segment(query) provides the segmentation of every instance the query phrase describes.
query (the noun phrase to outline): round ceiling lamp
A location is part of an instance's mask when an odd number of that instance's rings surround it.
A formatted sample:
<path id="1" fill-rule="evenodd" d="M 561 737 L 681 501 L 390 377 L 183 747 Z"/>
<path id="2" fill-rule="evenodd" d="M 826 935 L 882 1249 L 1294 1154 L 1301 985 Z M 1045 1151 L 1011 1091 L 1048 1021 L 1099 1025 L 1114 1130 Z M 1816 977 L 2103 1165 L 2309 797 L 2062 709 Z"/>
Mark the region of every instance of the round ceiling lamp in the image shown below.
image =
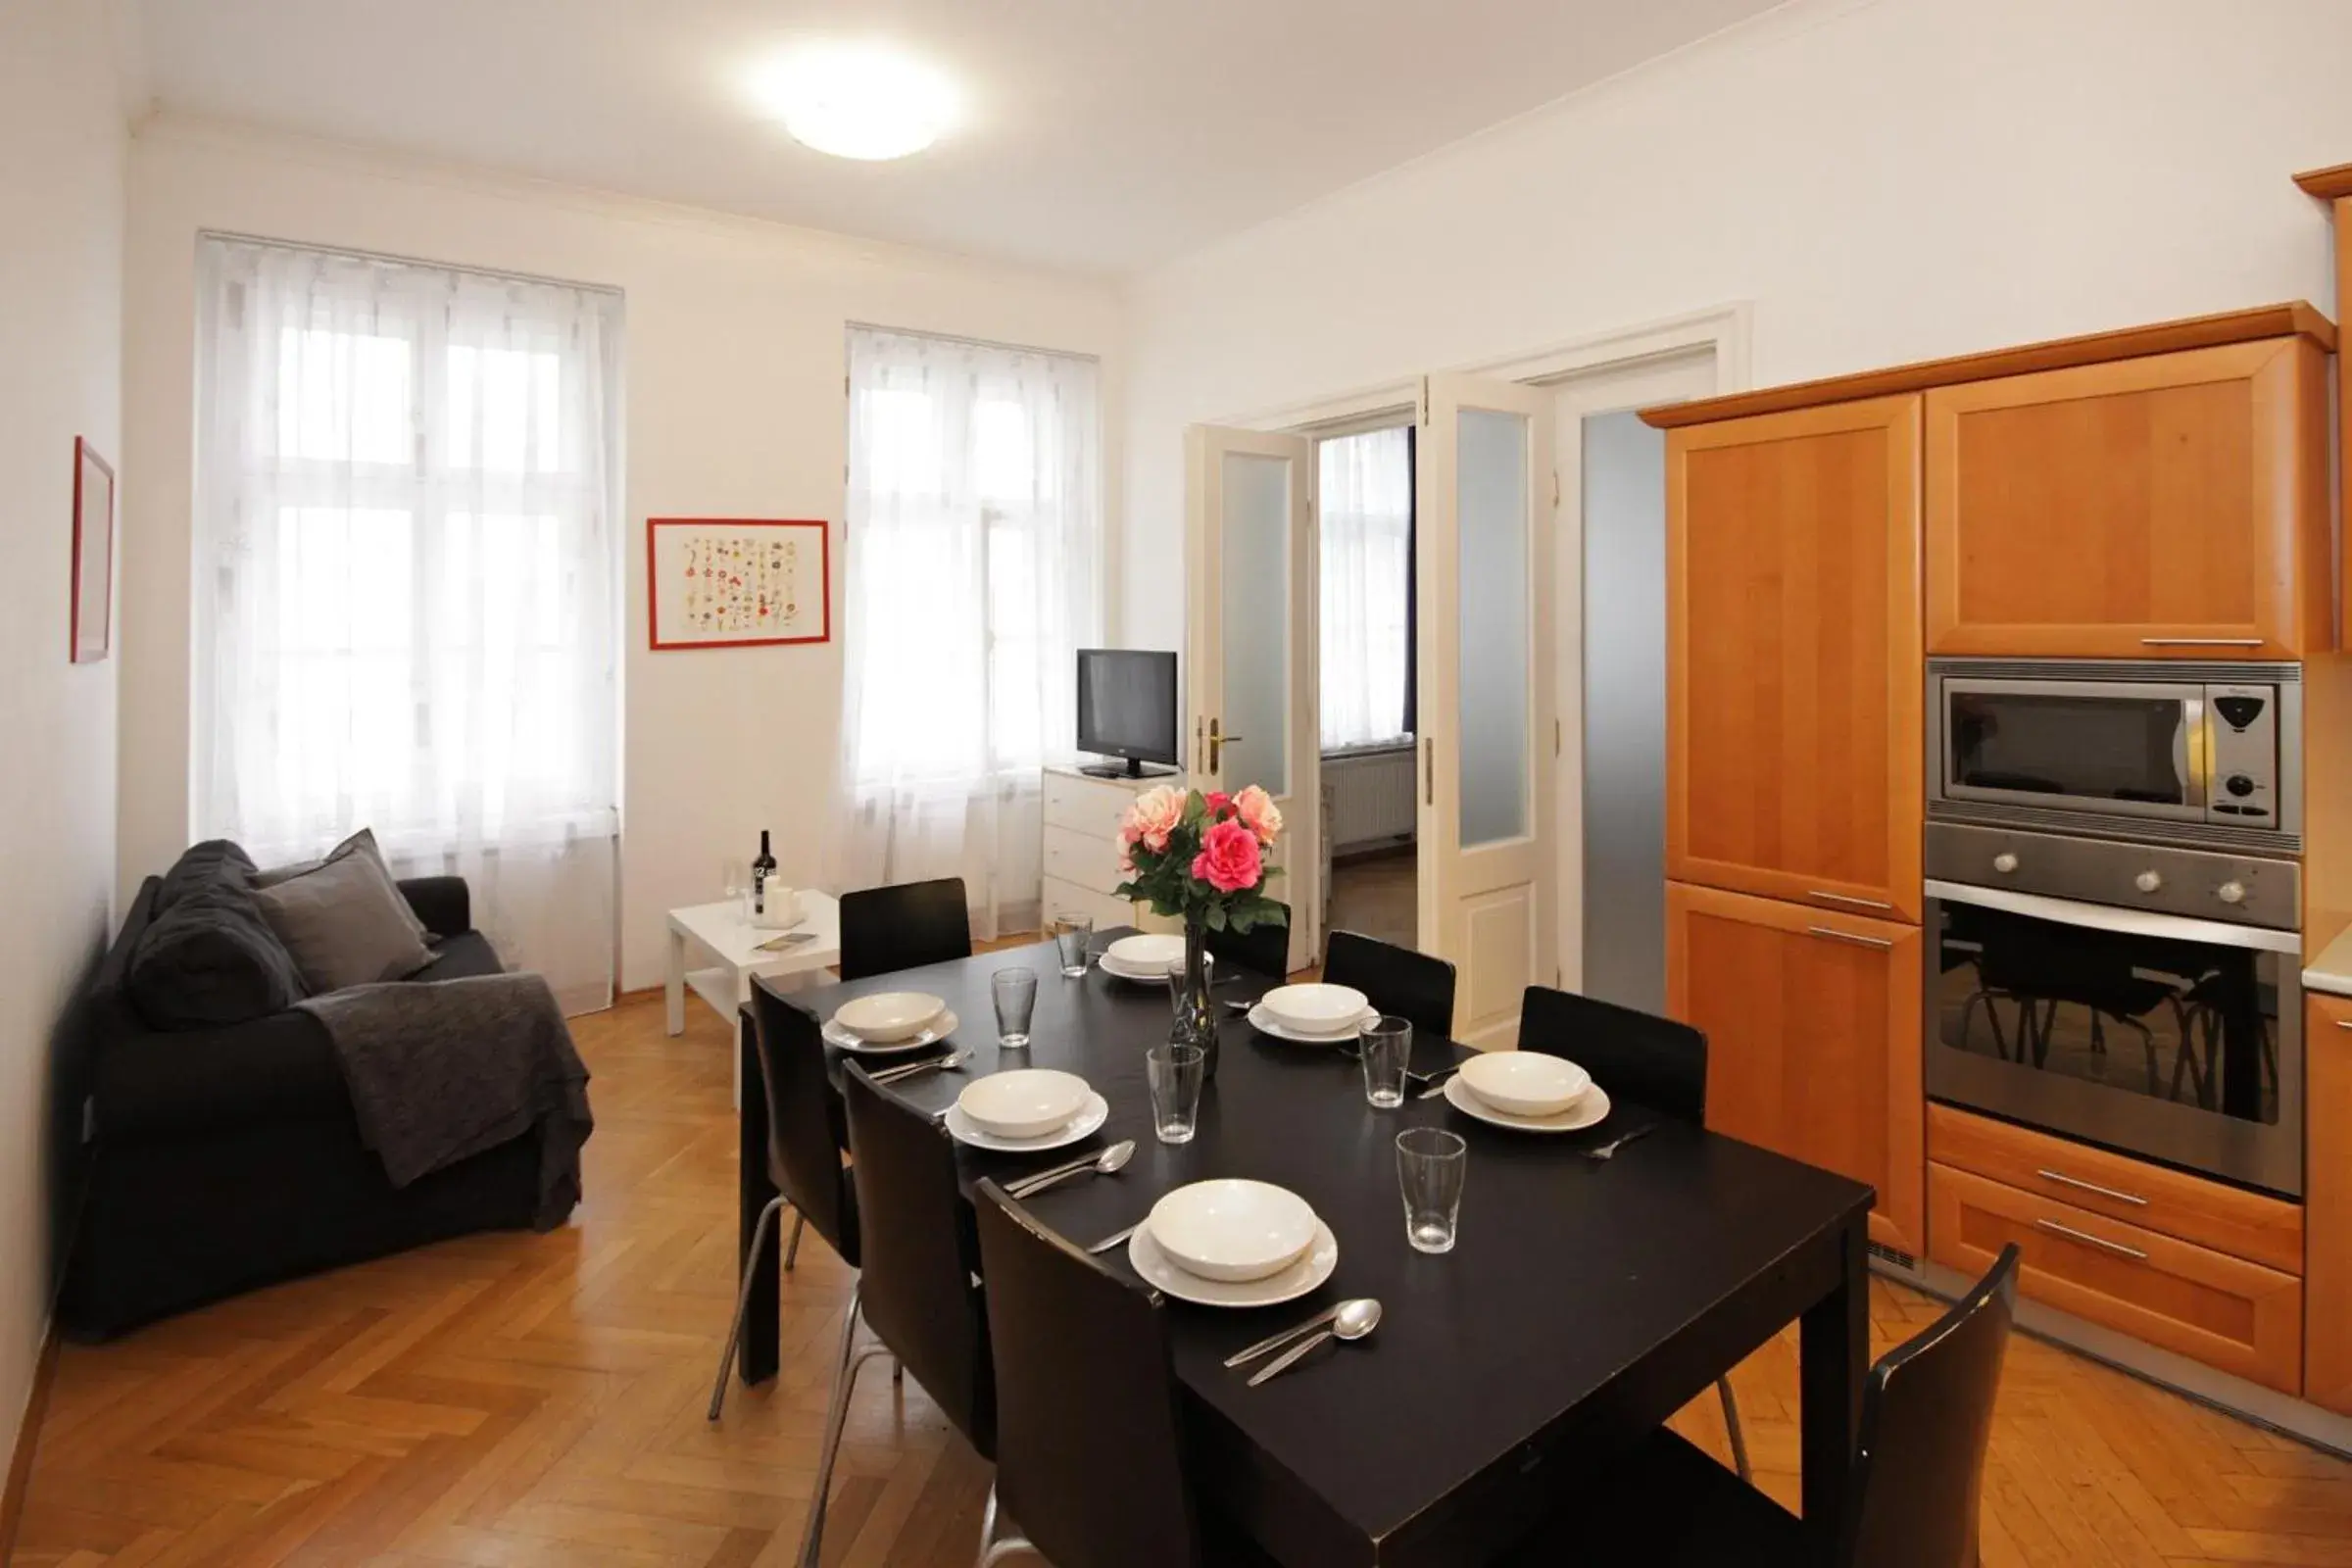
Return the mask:
<path id="1" fill-rule="evenodd" d="M 930 147 L 953 122 L 957 97 L 945 75 L 904 53 L 878 44 L 836 44 L 801 49 L 758 71 L 753 81 L 755 96 L 796 140 L 821 153 L 860 161 L 884 161 L 906 157 Z"/>

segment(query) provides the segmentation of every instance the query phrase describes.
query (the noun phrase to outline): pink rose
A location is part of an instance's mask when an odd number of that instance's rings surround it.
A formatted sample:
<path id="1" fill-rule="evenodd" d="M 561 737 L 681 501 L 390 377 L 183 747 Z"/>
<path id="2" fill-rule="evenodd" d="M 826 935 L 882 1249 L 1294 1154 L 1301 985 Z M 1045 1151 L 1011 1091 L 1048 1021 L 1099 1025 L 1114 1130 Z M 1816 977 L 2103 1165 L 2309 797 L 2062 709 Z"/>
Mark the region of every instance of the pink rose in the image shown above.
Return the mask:
<path id="1" fill-rule="evenodd" d="M 1190 874 L 1225 894 L 1252 890 L 1262 878 L 1261 847 L 1256 834 L 1241 822 L 1229 820 L 1209 825 L 1203 836 L 1202 847 L 1193 863 Z"/>
<path id="2" fill-rule="evenodd" d="M 1138 797 L 1123 815 L 1119 836 L 1122 849 L 1139 844 L 1152 853 L 1165 853 L 1170 835 L 1183 819 L 1185 795 L 1171 786 L 1161 785 L 1147 791 Z"/>
<path id="3" fill-rule="evenodd" d="M 1271 797 L 1259 786 L 1251 785 L 1244 788 L 1235 798 L 1235 805 L 1240 821 L 1250 829 L 1262 845 L 1272 846 L 1284 827 L 1283 817 Z"/>
<path id="4" fill-rule="evenodd" d="M 1232 797 L 1224 792 L 1211 792 L 1205 798 L 1205 804 L 1209 816 L 1213 820 L 1224 816 L 1232 803 Z"/>

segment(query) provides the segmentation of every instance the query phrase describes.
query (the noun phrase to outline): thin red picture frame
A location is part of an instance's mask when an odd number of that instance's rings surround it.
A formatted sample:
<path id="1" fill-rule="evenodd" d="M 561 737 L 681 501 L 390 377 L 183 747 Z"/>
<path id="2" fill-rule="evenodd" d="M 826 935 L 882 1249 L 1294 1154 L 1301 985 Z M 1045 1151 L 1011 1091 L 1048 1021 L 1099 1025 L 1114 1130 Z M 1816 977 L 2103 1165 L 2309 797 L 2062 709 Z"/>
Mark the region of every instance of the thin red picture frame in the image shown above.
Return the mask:
<path id="1" fill-rule="evenodd" d="M 76 435 L 74 449 L 70 604 L 69 660 L 73 663 L 100 662 L 111 655 L 113 539 L 115 528 L 116 478 L 114 468 L 85 438 Z M 99 600 L 101 621 L 99 638 L 94 648 L 85 653 L 82 636 L 81 612 L 85 544 L 83 524 L 86 499 L 84 485 L 93 467 L 105 480 L 104 537 L 98 564 L 106 579 Z"/>
<path id="2" fill-rule="evenodd" d="M 654 651 L 672 651 L 820 644 L 831 641 L 831 602 L 830 523 L 822 519 L 776 519 L 698 516 L 694 517 L 648 517 L 646 543 L 649 648 Z M 663 640 L 661 618 L 662 598 L 658 560 L 659 530 L 667 527 L 788 528 L 815 529 L 820 548 L 820 631 L 813 635 L 787 637 L 753 637 L 719 640 Z"/>

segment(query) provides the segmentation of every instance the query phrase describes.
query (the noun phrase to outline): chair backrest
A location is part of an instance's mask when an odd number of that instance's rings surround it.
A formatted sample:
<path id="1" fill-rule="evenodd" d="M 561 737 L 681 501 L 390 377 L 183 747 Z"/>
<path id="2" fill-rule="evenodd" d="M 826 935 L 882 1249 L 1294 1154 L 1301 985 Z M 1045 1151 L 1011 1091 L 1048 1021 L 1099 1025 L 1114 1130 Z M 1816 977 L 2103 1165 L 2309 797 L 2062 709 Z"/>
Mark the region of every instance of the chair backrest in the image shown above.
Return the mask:
<path id="1" fill-rule="evenodd" d="M 1936 1324 L 1880 1359 L 1865 1384 L 1853 1491 L 1856 1500 L 1835 1560 L 1848 1568 L 1978 1568 L 1982 1481 L 2003 1359 L 2012 1323 L 2020 1250 L 2015 1244 L 2006 1247 L 1984 1278 Z"/>
<path id="2" fill-rule="evenodd" d="M 1705 1113 L 1708 1045 L 1705 1034 L 1690 1025 L 1585 996 L 1531 985 L 1524 993 L 1519 1048 L 1566 1058 L 1586 1068 L 1612 1100 L 1624 1099 L 1684 1122 L 1703 1123 Z"/>
<path id="3" fill-rule="evenodd" d="M 1200 1561 L 1197 1526 L 1185 1481 L 1179 1405 L 1164 1317 L 1157 1295 L 1130 1286 L 1038 1224 L 990 1181 L 983 1181 L 975 1198 L 997 1388 L 997 1489 L 1004 1509 L 1043 1557 L 1059 1568 L 1192 1568 Z"/>
<path id="4" fill-rule="evenodd" d="M 969 915 L 963 881 L 959 877 L 847 892 L 839 899 L 841 980 L 852 981 L 889 972 L 971 956 Z"/>
<path id="5" fill-rule="evenodd" d="M 1450 961 L 1348 931 L 1333 931 L 1328 938 L 1323 973 L 1326 983 L 1348 986 L 1364 993 L 1371 1004 L 1381 1012 L 1409 1019 L 1418 1032 L 1450 1039 L 1454 1002 L 1455 968 Z"/>
<path id="6" fill-rule="evenodd" d="M 747 1009 L 759 1061 L 767 1119 L 769 1173 L 777 1188 L 850 1267 L 859 1265 L 860 1238 L 856 1194 L 841 1157 L 847 1135 L 840 1100 L 828 1081 L 819 1025 L 812 1017 L 755 981 Z"/>
<path id="7" fill-rule="evenodd" d="M 1286 920 L 1284 924 L 1258 923 L 1247 934 L 1213 930 L 1207 933 L 1206 946 L 1211 955 L 1221 963 L 1229 963 L 1278 981 L 1287 977 L 1289 968 L 1290 931 L 1287 921 L 1288 906 L 1279 906 L 1285 909 Z"/>
<path id="8" fill-rule="evenodd" d="M 975 1277 L 980 1267 L 972 1211 L 961 1200 L 954 1147 L 944 1129 L 875 1087 L 862 1066 L 853 1062 L 843 1067 L 843 1090 L 861 1227 L 861 1298 L 863 1318 L 874 1333 L 984 1457 L 992 1455 L 995 1425 L 993 1373 L 984 1301 Z"/>

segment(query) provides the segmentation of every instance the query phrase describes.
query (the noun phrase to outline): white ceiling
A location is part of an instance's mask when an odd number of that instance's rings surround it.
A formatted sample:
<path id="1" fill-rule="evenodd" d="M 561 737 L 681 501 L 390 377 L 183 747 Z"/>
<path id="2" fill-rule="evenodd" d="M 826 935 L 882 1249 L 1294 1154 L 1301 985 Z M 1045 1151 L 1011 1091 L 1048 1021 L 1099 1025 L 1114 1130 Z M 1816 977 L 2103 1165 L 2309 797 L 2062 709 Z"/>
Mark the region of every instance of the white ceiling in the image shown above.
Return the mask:
<path id="1" fill-rule="evenodd" d="M 858 6 L 798 0 L 142 0 L 150 83 L 159 106 L 796 223 L 1028 263 L 1117 274 L 1148 267 L 1563 95 L 1769 8 L 1778 0 L 877 0 Z M 879 37 L 922 54 L 956 76 L 967 97 L 966 124 L 928 153 L 889 166 L 846 163 L 807 151 L 746 106 L 738 78 L 750 62 L 800 40 Z"/>

